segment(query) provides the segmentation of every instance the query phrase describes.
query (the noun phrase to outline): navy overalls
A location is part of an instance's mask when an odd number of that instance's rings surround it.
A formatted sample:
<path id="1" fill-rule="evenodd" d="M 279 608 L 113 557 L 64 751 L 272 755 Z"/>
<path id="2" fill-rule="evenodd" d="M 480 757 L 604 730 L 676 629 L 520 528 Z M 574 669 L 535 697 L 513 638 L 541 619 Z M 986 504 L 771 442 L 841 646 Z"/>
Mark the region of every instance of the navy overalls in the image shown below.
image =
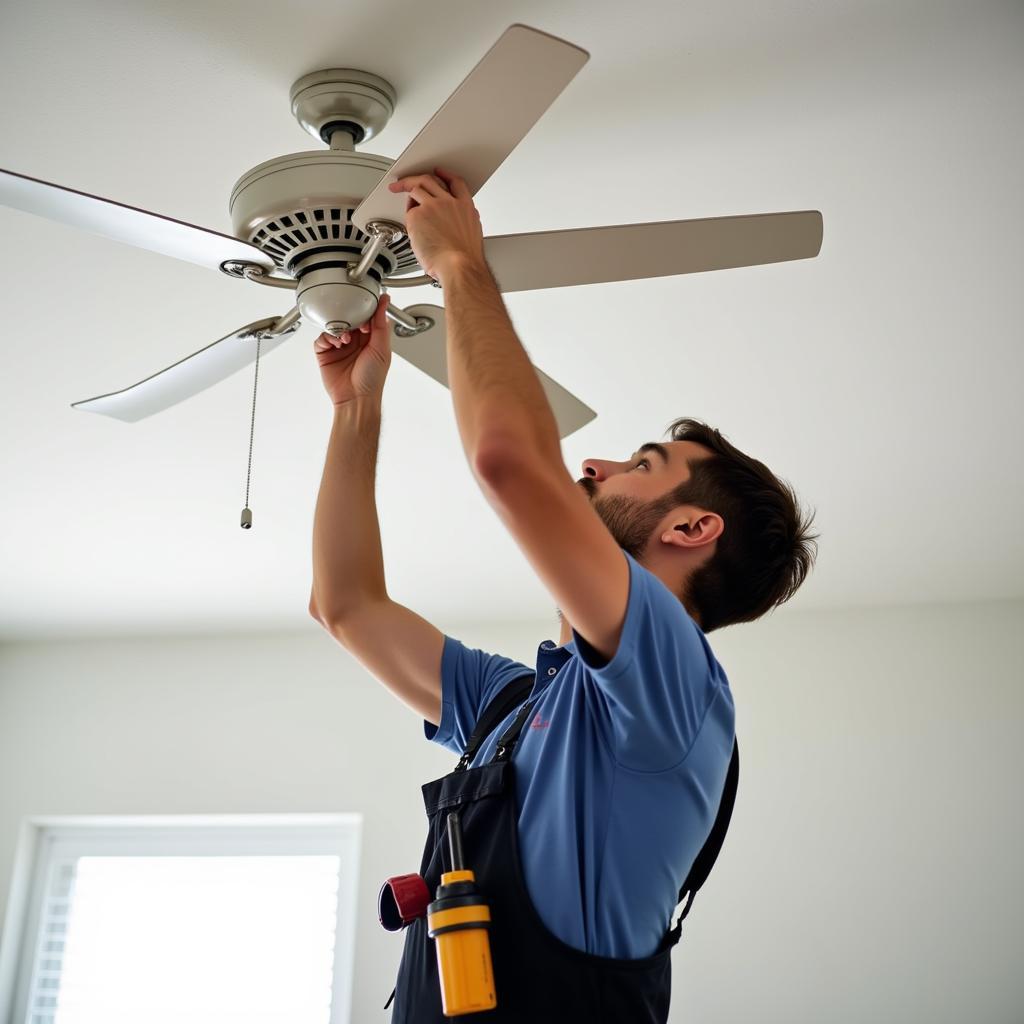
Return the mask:
<path id="1" fill-rule="evenodd" d="M 524 704 L 502 737 L 490 763 L 467 767 L 488 734 L 531 692 L 534 676 L 526 676 L 507 685 L 486 710 L 454 772 L 421 787 L 430 828 L 420 869 L 433 898 L 442 872 L 451 870 L 446 831 L 446 815 L 456 808 L 460 814 L 466 867 L 473 871 L 483 900 L 490 908 L 492 924 L 489 933 L 497 999 L 497 1008 L 457 1018 L 467 1022 L 550 1024 L 663 1024 L 668 1017 L 671 982 L 671 948 L 678 942 L 689 903 L 675 926 L 669 928 L 654 955 L 641 959 L 617 959 L 590 954 L 565 944 L 545 927 L 535 909 L 524 881 L 519 850 L 513 758 L 524 723 L 529 720 L 534 701 Z M 428 936 L 425 916 L 406 925 L 405 943 L 396 985 L 392 1024 L 438 1024 L 455 1019 L 443 1016 L 434 941 Z M 710 871 L 728 825 L 738 777 L 738 749 L 735 745 L 717 820 L 679 895 L 695 893 Z"/>

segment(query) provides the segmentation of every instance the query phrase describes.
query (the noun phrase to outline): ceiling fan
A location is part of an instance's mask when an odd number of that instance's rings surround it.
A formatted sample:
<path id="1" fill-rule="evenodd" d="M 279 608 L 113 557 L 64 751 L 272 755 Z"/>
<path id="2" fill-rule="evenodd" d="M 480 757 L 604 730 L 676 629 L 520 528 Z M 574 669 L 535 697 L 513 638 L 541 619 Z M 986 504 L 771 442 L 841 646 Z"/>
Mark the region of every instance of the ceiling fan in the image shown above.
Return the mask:
<path id="1" fill-rule="evenodd" d="M 291 108 L 300 125 L 330 148 L 277 157 L 248 170 L 235 184 L 228 202 L 234 235 L 228 235 L 13 172 L 0 169 L 0 203 L 263 285 L 295 291 L 295 305 L 283 315 L 256 320 L 128 388 L 71 404 L 75 407 L 134 422 L 194 395 L 250 364 L 294 333 L 303 319 L 335 335 L 368 321 L 383 290 L 438 283 L 422 272 L 403 229 L 407 195 L 391 193 L 387 186 L 398 178 L 446 166 L 462 176 L 475 195 L 589 59 L 587 51 L 531 27 L 515 24 L 508 28 L 396 160 L 355 150 L 383 130 L 395 108 L 396 90 L 380 76 L 354 69 L 327 69 L 304 75 L 291 88 Z M 810 258 L 819 254 L 823 219 L 818 211 L 798 211 L 485 237 L 485 256 L 502 293 L 666 276 Z M 392 303 L 393 351 L 448 387 L 444 309 L 431 303 L 399 308 Z M 594 418 L 594 410 L 537 369 L 563 438 Z"/>

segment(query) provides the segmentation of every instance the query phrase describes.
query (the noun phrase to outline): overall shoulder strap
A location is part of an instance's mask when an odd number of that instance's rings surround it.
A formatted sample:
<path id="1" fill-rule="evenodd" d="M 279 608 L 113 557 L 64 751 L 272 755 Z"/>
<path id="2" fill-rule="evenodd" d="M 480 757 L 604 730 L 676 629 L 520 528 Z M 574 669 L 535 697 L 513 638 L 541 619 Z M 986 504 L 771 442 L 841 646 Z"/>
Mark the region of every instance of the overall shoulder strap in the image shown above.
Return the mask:
<path id="1" fill-rule="evenodd" d="M 739 762 L 738 741 L 734 739 L 734 746 L 715 822 L 702 848 L 695 859 L 688 875 L 679 892 L 678 902 L 682 903 L 685 898 L 690 897 L 675 925 L 670 928 L 663 941 L 662 947 L 675 945 L 681 934 L 682 921 L 688 914 L 695 895 L 707 879 L 718 856 L 729 826 L 738 786 Z"/>
<path id="2" fill-rule="evenodd" d="M 524 701 L 534 686 L 535 672 L 514 679 L 495 695 L 480 716 L 463 754 L 454 771 L 466 770 L 480 746 L 501 721 Z"/>

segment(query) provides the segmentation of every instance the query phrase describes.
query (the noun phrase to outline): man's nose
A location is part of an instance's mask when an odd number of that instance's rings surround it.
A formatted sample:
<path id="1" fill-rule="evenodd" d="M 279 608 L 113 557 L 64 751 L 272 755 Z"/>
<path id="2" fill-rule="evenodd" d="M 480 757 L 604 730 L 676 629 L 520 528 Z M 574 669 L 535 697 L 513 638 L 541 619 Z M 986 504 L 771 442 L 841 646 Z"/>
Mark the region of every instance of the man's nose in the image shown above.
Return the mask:
<path id="1" fill-rule="evenodd" d="M 602 481 L 620 471 L 623 463 L 605 460 L 591 459 L 586 459 L 582 464 L 582 468 L 584 476 L 590 477 L 598 481 Z"/>

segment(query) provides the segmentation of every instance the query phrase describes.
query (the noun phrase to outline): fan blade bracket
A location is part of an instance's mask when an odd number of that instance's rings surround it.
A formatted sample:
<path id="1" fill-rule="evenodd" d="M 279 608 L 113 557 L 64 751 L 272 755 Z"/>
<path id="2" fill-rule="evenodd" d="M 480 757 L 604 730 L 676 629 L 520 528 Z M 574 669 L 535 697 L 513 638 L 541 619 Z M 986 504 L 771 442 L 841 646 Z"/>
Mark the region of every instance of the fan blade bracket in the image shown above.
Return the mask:
<path id="1" fill-rule="evenodd" d="M 347 275 L 350 282 L 357 283 L 363 279 L 381 251 L 404 237 L 404 228 L 400 225 L 385 221 L 374 220 L 367 224 L 367 230 L 370 237 L 365 244 L 358 261 L 355 265 L 349 267 Z"/>
<path id="2" fill-rule="evenodd" d="M 246 280 L 267 286 L 295 290 L 299 284 L 294 278 L 274 276 L 263 265 L 252 262 L 240 260 L 227 260 L 222 263 L 219 268 L 223 273 L 232 278 Z"/>
<path id="3" fill-rule="evenodd" d="M 382 280 L 381 284 L 382 288 L 392 288 L 415 287 L 431 286 L 437 288 L 442 288 L 441 284 L 437 279 L 433 278 L 426 274 L 406 277 L 387 277 Z"/>
<path id="4" fill-rule="evenodd" d="M 244 340 L 249 340 L 277 338 L 295 332 L 301 325 L 301 314 L 297 305 L 281 316 L 258 322 L 247 329 L 243 328 L 238 336 Z"/>
<path id="5" fill-rule="evenodd" d="M 435 320 L 428 316 L 412 314 L 408 311 L 389 305 L 385 312 L 388 319 L 392 321 L 395 334 L 401 338 L 408 338 L 428 330 L 434 326 Z"/>

